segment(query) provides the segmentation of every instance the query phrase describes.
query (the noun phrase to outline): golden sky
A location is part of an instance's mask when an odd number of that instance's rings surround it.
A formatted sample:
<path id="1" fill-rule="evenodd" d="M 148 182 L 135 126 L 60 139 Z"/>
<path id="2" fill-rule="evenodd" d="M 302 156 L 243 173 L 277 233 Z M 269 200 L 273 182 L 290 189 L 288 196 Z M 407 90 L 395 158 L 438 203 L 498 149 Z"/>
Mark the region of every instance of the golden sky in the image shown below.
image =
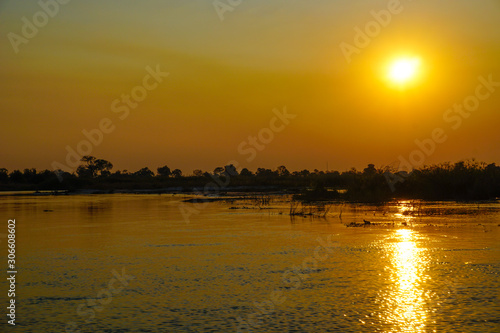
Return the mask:
<path id="1" fill-rule="evenodd" d="M 447 138 L 425 155 L 425 164 L 472 158 L 500 164 L 500 86 L 494 86 L 500 79 L 500 0 L 389 1 L 275 0 L 232 1 L 220 0 L 218 13 L 212 0 L 68 1 L 44 0 L 46 15 L 38 1 L 0 1 L 0 76 L 0 167 L 51 169 L 54 161 L 66 165 L 67 148 L 76 150 L 86 138 L 82 132 L 97 129 L 104 118 L 110 121 L 98 144 L 91 144 L 91 154 L 112 161 L 117 169 L 135 170 L 147 166 L 153 169 L 165 164 L 189 173 L 194 169 L 212 170 L 232 160 L 247 168 L 287 166 L 290 170 L 327 168 L 342 170 L 374 163 L 377 167 L 393 163 L 401 156 L 408 160 L 418 147 L 414 140 L 431 140 L 434 129 L 441 128 Z M 388 66 L 396 59 L 417 57 L 420 61 L 416 79 L 403 87 L 387 82 Z M 250 161 L 249 136 L 265 135 L 275 114 L 272 110 L 285 108 L 294 117 L 266 143 L 260 142 L 254 158 Z M 121 96 L 143 91 L 144 79 L 149 73 L 147 67 L 170 73 L 158 79 L 148 78 L 147 96 L 127 113 L 115 112 L 117 107 L 124 107 Z M 460 113 L 446 110 L 469 101 L 475 111 Z M 357 50 L 346 57 L 346 44 Z M 360 38 L 359 31 L 370 34 Z M 494 82 L 485 87 L 484 80 Z M 479 88 L 481 98 L 475 97 Z"/>

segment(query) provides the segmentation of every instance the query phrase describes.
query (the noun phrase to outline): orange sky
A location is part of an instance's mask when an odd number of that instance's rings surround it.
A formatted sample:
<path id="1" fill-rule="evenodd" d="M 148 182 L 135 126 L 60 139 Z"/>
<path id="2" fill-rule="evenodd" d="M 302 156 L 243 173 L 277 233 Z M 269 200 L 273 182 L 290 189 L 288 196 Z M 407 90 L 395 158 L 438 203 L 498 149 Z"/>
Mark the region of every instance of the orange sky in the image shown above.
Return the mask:
<path id="1" fill-rule="evenodd" d="M 309 1 L 246 1 L 222 13 L 217 13 L 212 1 L 74 1 L 54 7 L 55 0 L 46 0 L 53 17 L 43 13 L 38 1 L 0 1 L 0 31 L 3 36 L 0 51 L 0 167 L 51 169 L 55 162 L 68 167 L 67 150 L 85 147 L 82 131 L 95 129 L 103 119 L 109 119 L 111 129 L 89 147 L 92 155 L 109 160 L 119 169 L 134 171 L 145 166 L 155 169 L 164 164 L 188 173 L 195 169 L 211 170 L 232 160 L 247 168 L 287 166 L 291 169 L 325 169 L 328 161 L 330 169 L 345 170 L 353 166 L 360 169 L 370 163 L 380 166 L 391 164 L 401 156 L 408 159 L 417 147 L 415 140 L 426 141 L 437 127 L 448 137 L 444 143 L 437 143 L 433 152 L 425 156 L 425 164 L 471 158 L 500 164 L 500 87 L 479 87 L 479 76 L 500 83 L 500 2 L 493 0 L 465 1 Z M 398 89 L 385 81 L 387 63 L 400 56 L 418 56 L 421 60 L 418 82 L 406 89 Z M 260 142 L 254 158 L 249 162 L 249 136 L 266 135 L 275 110 L 285 108 L 296 117 L 264 144 Z M 476 89 L 488 96 L 480 100 L 477 109 L 465 117 L 446 111 L 477 93 Z M 347 61 L 341 45 L 356 46 L 357 27 L 363 31 L 372 27 L 367 45 L 358 48 Z M 137 94 L 146 91 L 147 96 L 125 116 L 115 108 L 126 105 L 120 99 L 133 91 Z M 170 74 L 155 81 L 152 77 L 145 80 L 150 90 L 142 89 L 148 66 Z M 390 13 L 387 24 L 376 23 L 373 13 Z M 22 26 L 33 23 L 34 16 L 39 20 L 36 34 Z"/>

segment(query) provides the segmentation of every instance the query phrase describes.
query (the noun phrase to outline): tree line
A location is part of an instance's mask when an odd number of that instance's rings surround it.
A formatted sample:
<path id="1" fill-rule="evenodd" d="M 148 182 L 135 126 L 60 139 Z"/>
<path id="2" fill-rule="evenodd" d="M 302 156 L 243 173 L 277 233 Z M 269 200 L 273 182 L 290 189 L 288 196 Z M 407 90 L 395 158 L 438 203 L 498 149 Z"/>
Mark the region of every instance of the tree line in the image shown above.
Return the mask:
<path id="1" fill-rule="evenodd" d="M 254 172 L 244 167 L 239 172 L 233 165 L 219 166 L 212 171 L 194 170 L 191 175 L 186 175 L 179 169 L 172 169 L 166 165 L 157 168 L 155 173 L 146 166 L 134 172 L 123 170 L 113 171 L 113 164 L 109 161 L 91 156 L 83 156 L 80 164 L 74 173 L 44 170 L 40 172 L 34 169 L 15 170 L 11 172 L 4 168 L 0 168 L 0 190 L 62 190 L 97 189 L 109 191 L 123 189 L 155 189 L 174 188 L 178 191 L 191 191 L 195 189 L 205 188 L 207 184 L 217 183 L 221 189 L 238 187 L 242 190 L 255 191 L 285 191 L 296 194 L 296 198 L 309 201 L 328 200 L 343 200 L 365 202 L 384 202 L 394 198 L 440 200 L 486 200 L 500 197 L 500 166 L 472 160 L 431 165 L 408 171 L 401 171 L 388 167 L 376 168 L 374 164 L 370 164 L 362 170 L 353 169 L 342 172 L 337 171 L 303 170 L 290 172 L 285 166 L 280 166 L 275 169 L 259 168 Z"/>

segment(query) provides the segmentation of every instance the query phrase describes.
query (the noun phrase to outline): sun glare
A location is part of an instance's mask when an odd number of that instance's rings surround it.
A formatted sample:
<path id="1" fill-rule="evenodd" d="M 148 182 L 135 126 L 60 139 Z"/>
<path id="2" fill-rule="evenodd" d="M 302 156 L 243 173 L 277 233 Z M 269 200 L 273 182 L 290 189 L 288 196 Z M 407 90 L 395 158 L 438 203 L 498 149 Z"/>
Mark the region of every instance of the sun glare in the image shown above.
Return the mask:
<path id="1" fill-rule="evenodd" d="M 418 75 L 420 64 L 420 59 L 416 58 L 401 58 L 392 62 L 389 67 L 389 71 L 388 76 L 391 82 L 395 84 L 400 86 L 405 85 L 415 80 Z"/>

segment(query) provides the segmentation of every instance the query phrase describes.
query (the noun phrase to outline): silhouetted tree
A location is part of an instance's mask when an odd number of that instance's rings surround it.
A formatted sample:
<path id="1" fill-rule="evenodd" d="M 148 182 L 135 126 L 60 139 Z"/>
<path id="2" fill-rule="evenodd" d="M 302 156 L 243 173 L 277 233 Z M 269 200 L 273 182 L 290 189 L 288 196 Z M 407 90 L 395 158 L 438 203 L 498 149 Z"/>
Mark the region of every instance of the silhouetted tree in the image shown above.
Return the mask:
<path id="1" fill-rule="evenodd" d="M 7 182 L 9 178 L 8 171 L 8 170 L 4 168 L 0 168 L 0 182 L 5 183 Z"/>
<path id="2" fill-rule="evenodd" d="M 213 174 L 218 176 L 221 175 L 223 174 L 221 173 L 223 173 L 225 169 L 222 167 L 216 167 L 213 172 Z"/>
<path id="3" fill-rule="evenodd" d="M 154 173 L 147 167 L 145 167 L 139 170 L 134 173 L 134 176 L 143 177 L 153 177 L 154 175 Z"/>
<path id="4" fill-rule="evenodd" d="M 24 169 L 23 171 L 23 175 L 24 179 L 27 183 L 31 183 L 33 184 L 37 183 L 39 179 L 37 176 L 37 170 L 34 168 L 30 169 Z"/>
<path id="5" fill-rule="evenodd" d="M 204 172 L 203 171 L 199 169 L 195 169 L 193 172 L 193 175 L 197 177 L 201 177 L 204 176 Z"/>
<path id="6" fill-rule="evenodd" d="M 290 173 L 286 167 L 282 165 L 277 168 L 277 172 L 279 176 L 289 176 L 290 174 Z"/>
<path id="7" fill-rule="evenodd" d="M 88 155 L 82 157 L 80 161 L 84 163 L 84 164 L 79 166 L 76 171 L 79 177 L 95 177 L 96 173 L 95 166 L 96 157 Z"/>
<path id="8" fill-rule="evenodd" d="M 305 169 L 299 172 L 300 177 L 301 176 L 305 177 L 310 175 L 310 171 L 306 169 Z"/>
<path id="9" fill-rule="evenodd" d="M 157 168 L 157 171 L 158 175 L 165 177 L 169 177 L 171 175 L 171 171 L 169 167 L 165 165 L 165 166 Z"/>
<path id="10" fill-rule="evenodd" d="M 98 174 L 103 176 L 108 175 L 110 174 L 110 170 L 113 168 L 113 164 L 110 162 L 106 160 L 102 159 L 97 159 L 95 162 L 95 166 Z"/>
<path id="11" fill-rule="evenodd" d="M 247 168 L 243 168 L 240 173 L 241 176 L 249 177 L 253 176 L 253 173 L 249 170 Z"/>
<path id="12" fill-rule="evenodd" d="M 175 169 L 172 171 L 172 175 L 176 178 L 178 178 L 182 177 L 182 171 L 179 169 Z"/>
<path id="13" fill-rule="evenodd" d="M 374 164 L 368 164 L 367 169 L 366 167 L 363 171 L 363 173 L 366 175 L 373 175 L 377 173 L 377 171 Z"/>
<path id="14" fill-rule="evenodd" d="M 76 172 L 78 176 L 78 177 L 83 178 L 92 178 L 93 176 L 93 172 L 86 167 L 82 165 L 81 165 L 77 168 Z"/>
<path id="15" fill-rule="evenodd" d="M 15 170 L 11 172 L 9 176 L 9 180 L 14 183 L 22 183 L 24 182 L 24 178 L 23 173 L 19 170 Z"/>
<path id="16" fill-rule="evenodd" d="M 292 174 L 293 176 L 306 177 L 310 175 L 310 171 L 306 169 L 299 171 L 294 171 Z"/>
<path id="17" fill-rule="evenodd" d="M 111 174 L 109 171 L 113 168 L 113 164 L 106 160 L 102 159 L 98 159 L 94 156 L 86 155 L 81 158 L 81 160 L 84 164 L 79 166 L 76 171 L 79 177 L 89 177 L 93 178 L 99 175 L 104 176 Z"/>
<path id="18" fill-rule="evenodd" d="M 231 165 L 225 165 L 223 175 L 227 177 L 228 176 L 238 176 L 238 172 L 236 168 L 233 164 L 229 164 Z"/>
<path id="19" fill-rule="evenodd" d="M 74 175 L 64 171 L 60 169 L 57 169 L 52 172 L 54 176 L 56 176 L 59 181 L 62 182 L 67 179 L 71 178 L 75 178 Z"/>

